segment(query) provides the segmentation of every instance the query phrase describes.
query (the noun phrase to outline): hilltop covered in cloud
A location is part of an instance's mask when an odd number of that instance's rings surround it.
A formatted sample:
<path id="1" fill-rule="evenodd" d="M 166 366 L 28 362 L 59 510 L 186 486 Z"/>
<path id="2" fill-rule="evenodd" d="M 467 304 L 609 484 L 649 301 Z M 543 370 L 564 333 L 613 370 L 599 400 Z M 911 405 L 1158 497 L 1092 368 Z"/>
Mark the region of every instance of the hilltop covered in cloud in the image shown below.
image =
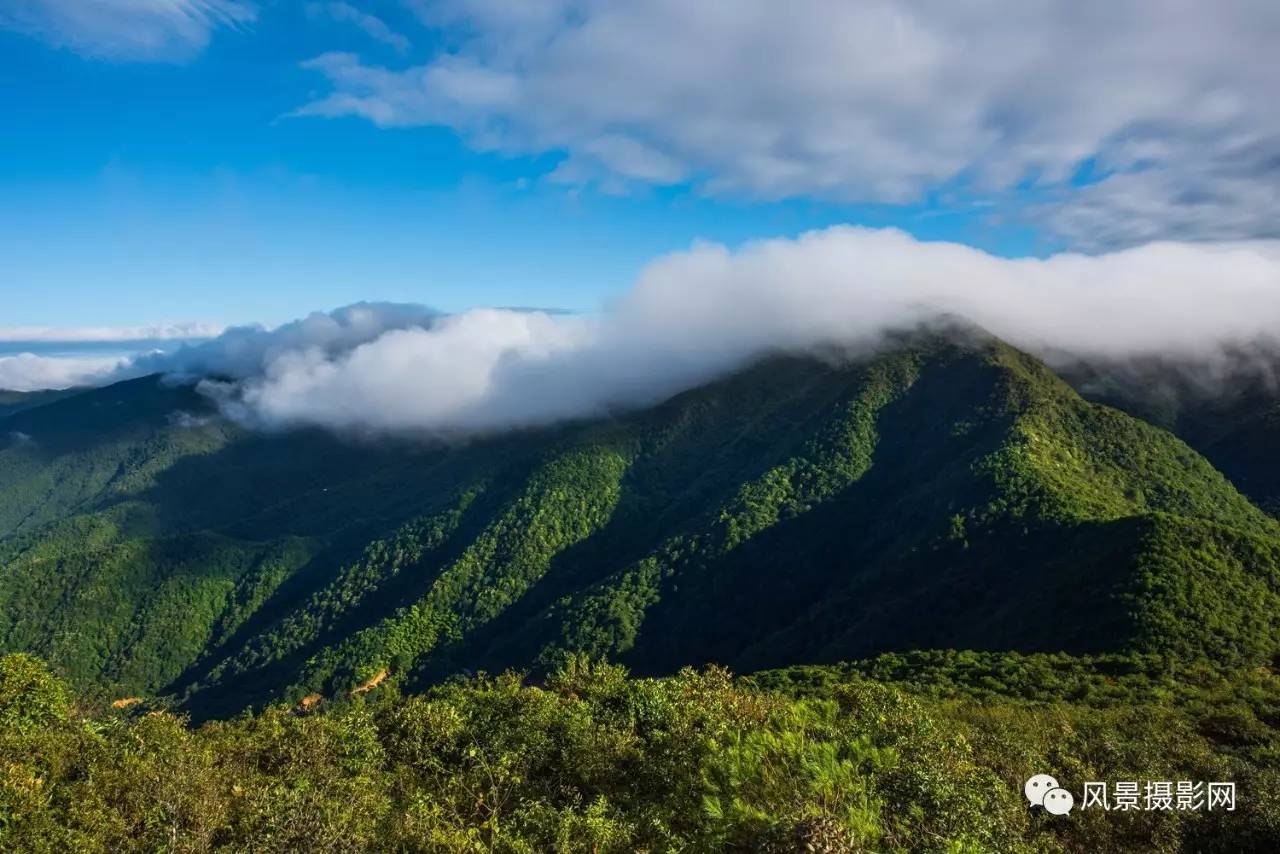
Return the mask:
<path id="1" fill-rule="evenodd" d="M 626 294 L 597 315 L 556 315 L 535 311 L 483 308 L 446 316 L 418 306 L 363 304 L 305 318 L 277 329 L 236 328 L 209 342 L 132 362 L 118 376 L 160 371 L 196 381 L 234 418 L 261 427 L 316 425 L 357 432 L 450 435 L 530 426 L 648 405 L 772 353 L 875 348 L 887 333 L 946 317 L 961 318 L 1019 346 L 1058 358 L 1119 360 L 1161 355 L 1212 363 L 1226 347 L 1266 339 L 1280 323 L 1280 243 L 1265 242 L 1207 245 L 1155 244 L 1098 256 L 1063 254 L 1044 259 L 1003 259 L 959 244 L 921 242 L 899 231 L 839 227 L 787 239 L 754 242 L 736 251 L 707 243 L 655 260 Z"/>
<path id="2" fill-rule="evenodd" d="M 253 426 L 271 428 L 316 425 L 356 432 L 452 435 L 532 426 L 648 405 L 770 354 L 873 349 L 890 333 L 949 318 L 967 322 L 1062 365 L 1084 360 L 1109 365 L 1154 357 L 1196 363 L 1201 376 L 1214 383 L 1216 365 L 1238 372 L 1250 347 L 1271 341 L 1280 324 L 1280 242 L 1209 244 L 1158 243 L 1102 255 L 1061 254 L 1044 259 L 1005 259 L 956 243 L 922 242 L 900 231 L 837 227 L 800 236 L 749 243 L 737 250 L 706 243 L 652 261 L 629 291 L 596 315 L 569 315 L 537 310 L 483 308 L 447 315 L 419 305 L 360 303 L 276 327 L 234 327 L 208 340 L 132 358 L 93 356 L 70 361 L 27 354 L 0 358 L 0 386 L 22 390 L 104 382 L 156 372 L 199 384 L 231 417 Z"/>

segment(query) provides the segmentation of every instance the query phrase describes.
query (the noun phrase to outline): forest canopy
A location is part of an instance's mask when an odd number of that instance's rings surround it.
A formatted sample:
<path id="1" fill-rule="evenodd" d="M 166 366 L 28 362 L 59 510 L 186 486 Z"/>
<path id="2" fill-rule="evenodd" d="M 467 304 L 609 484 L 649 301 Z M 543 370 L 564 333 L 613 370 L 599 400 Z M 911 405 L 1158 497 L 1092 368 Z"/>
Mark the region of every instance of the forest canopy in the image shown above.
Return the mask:
<path id="1" fill-rule="evenodd" d="M 658 679 L 631 678 L 622 668 L 574 660 L 536 685 L 512 673 L 444 684 L 419 695 L 402 695 L 389 683 L 351 697 L 321 698 L 193 728 L 181 717 L 143 701 L 117 709 L 87 709 L 40 661 L 20 653 L 0 658 L 0 848 L 25 851 L 669 851 L 1116 851 L 1131 850 L 1268 851 L 1280 835 L 1280 678 L 1256 669 L 1224 675 L 1205 670 L 1176 673 L 1154 656 L 1100 658 L 939 653 L 889 657 L 838 668 L 804 668 L 741 679 L 715 668 Z M 1077 812 L 1057 817 L 1026 806 L 1021 781 L 1047 768 L 1075 788 L 1085 779 L 1169 778 L 1235 781 L 1241 797 L 1233 812 Z"/>

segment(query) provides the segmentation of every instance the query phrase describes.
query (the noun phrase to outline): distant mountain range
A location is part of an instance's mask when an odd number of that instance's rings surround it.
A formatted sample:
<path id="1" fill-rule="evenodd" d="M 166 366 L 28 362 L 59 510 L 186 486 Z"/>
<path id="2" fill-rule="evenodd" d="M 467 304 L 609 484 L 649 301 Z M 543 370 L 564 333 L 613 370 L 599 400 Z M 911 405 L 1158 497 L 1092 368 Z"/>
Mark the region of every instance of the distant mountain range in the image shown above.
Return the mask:
<path id="1" fill-rule="evenodd" d="M 1262 390 L 1161 415 L 1141 400 L 1076 371 L 1075 385 L 1151 421 L 1084 398 L 1043 363 L 998 341 L 916 337 L 862 363 L 779 357 L 629 416 L 455 443 L 347 440 L 320 431 L 254 432 L 223 419 L 195 390 L 152 377 L 71 393 L 0 397 L 0 648 L 37 654 L 100 698 L 170 695 L 198 718 L 225 716 L 268 701 L 350 690 L 374 678 L 417 688 L 462 673 L 511 667 L 539 672 L 580 651 L 654 675 L 715 661 L 743 671 L 865 658 L 882 652 L 945 648 L 1027 652 L 1160 653 L 1240 665 L 1270 664 L 1280 652 L 1280 522 L 1264 511 L 1280 505 L 1276 401 Z"/>

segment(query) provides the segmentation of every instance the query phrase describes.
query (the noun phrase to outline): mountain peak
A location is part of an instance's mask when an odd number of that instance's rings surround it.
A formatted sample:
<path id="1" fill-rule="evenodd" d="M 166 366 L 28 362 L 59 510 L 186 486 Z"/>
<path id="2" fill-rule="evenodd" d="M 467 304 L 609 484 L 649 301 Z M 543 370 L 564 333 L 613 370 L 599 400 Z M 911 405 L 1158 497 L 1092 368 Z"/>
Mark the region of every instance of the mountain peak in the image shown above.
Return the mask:
<path id="1" fill-rule="evenodd" d="M 1262 662 L 1280 650 L 1280 628 L 1251 616 L 1275 595 L 1277 526 L 1183 441 L 1114 409 L 1087 402 L 1040 361 L 974 329 L 905 332 L 887 353 L 776 357 L 642 412 L 452 445 L 351 443 L 317 431 L 261 434 L 219 420 L 195 390 L 147 378 L 83 394 L 9 417 L 36 441 L 0 449 L 1 642 L 42 653 L 87 685 L 106 685 L 119 696 L 170 692 L 200 715 L 225 714 L 248 702 L 350 690 L 380 670 L 422 685 L 462 670 L 543 667 L 578 653 L 616 658 L 645 673 L 716 660 L 742 669 L 860 657 L 890 650 L 933 647 L 1089 652 L 1154 651 Z M 95 591 L 116 591 L 109 607 Z"/>

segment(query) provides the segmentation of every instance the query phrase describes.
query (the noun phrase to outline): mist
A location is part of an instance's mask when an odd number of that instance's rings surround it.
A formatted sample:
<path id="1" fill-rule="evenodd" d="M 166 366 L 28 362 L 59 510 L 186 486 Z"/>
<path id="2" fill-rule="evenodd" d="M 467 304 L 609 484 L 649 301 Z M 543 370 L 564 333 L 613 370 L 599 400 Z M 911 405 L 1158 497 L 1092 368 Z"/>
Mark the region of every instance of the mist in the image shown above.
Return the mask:
<path id="1" fill-rule="evenodd" d="M 749 243 L 736 250 L 708 243 L 659 258 L 645 268 L 629 291 L 596 315 L 565 315 L 531 310 L 477 309 L 447 316 L 416 305 L 362 304 L 316 314 L 277 329 L 235 328 L 204 344 L 137 360 L 118 375 L 162 372 L 197 383 L 230 417 L 263 429 L 315 425 L 359 433 L 476 434 L 602 415 L 652 404 L 774 353 L 814 353 L 834 346 L 867 351 L 881 345 L 887 333 L 946 317 L 960 317 L 1011 343 L 1063 364 L 1083 360 L 1114 365 L 1157 357 L 1210 366 L 1280 328 L 1280 243 L 1269 241 L 1216 244 L 1155 243 L 1102 255 L 1061 254 L 1042 259 L 1006 259 L 955 243 L 920 241 L 900 231 L 836 227 L 799 236 Z"/>
<path id="2" fill-rule="evenodd" d="M 19 352 L 12 354 L 0 354 L 0 390 L 23 392 L 97 385 L 132 372 L 132 364 L 128 358 L 117 356 L 44 356 L 29 352 Z"/>

